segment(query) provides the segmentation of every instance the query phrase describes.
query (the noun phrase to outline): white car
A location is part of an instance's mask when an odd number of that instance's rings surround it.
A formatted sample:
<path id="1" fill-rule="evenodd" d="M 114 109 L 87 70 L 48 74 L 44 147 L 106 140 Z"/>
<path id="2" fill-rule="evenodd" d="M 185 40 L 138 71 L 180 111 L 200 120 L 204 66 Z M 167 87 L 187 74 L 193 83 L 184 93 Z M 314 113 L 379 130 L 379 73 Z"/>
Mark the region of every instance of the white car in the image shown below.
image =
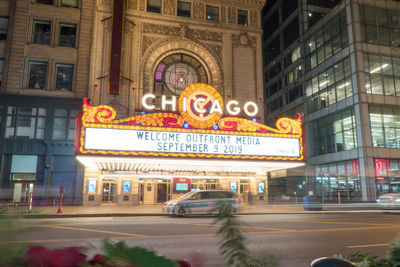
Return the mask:
<path id="1" fill-rule="evenodd" d="M 201 191 L 197 191 L 189 192 L 183 195 L 177 199 L 166 202 L 163 207 L 163 212 L 170 215 L 183 216 L 190 214 L 207 214 L 216 213 L 216 207 L 221 203 L 228 205 L 232 208 L 231 213 L 234 214 L 238 212 L 240 208 L 240 199 L 237 198 L 234 192 L 226 190 L 203 190 Z"/>
<path id="2" fill-rule="evenodd" d="M 387 193 L 380 196 L 377 200 L 378 205 L 382 208 L 390 209 L 399 208 L 400 210 L 400 192 L 397 192 L 393 193 Z"/>

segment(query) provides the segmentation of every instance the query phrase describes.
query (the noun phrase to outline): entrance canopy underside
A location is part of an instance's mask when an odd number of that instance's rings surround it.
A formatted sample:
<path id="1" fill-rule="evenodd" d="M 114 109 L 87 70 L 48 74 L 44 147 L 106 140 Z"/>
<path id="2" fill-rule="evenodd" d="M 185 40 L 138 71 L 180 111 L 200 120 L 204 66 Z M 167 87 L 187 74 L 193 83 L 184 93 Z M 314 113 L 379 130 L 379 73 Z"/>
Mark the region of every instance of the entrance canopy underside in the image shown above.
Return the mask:
<path id="1" fill-rule="evenodd" d="M 103 171 L 131 171 L 148 172 L 152 171 L 175 172 L 208 172 L 241 173 L 249 173 L 264 174 L 268 172 L 304 166 L 305 162 L 271 161 L 259 161 L 229 160 L 224 160 L 188 159 L 149 158 L 131 157 L 113 157 L 91 156 L 77 156 L 77 158 L 85 167 Z"/>

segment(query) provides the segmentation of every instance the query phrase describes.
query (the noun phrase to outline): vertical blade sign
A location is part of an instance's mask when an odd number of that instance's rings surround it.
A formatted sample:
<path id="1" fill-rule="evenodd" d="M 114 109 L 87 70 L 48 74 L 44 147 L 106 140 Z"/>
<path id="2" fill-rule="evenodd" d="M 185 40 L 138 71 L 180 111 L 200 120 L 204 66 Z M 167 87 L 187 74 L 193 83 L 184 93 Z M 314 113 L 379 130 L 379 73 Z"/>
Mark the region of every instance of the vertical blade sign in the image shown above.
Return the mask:
<path id="1" fill-rule="evenodd" d="M 110 62 L 109 83 L 109 93 L 113 95 L 119 95 L 120 93 L 121 64 L 122 60 L 121 58 L 122 53 L 123 35 L 124 10 L 124 4 L 125 0 L 114 0 L 113 3 L 112 29 L 111 48 Z"/>

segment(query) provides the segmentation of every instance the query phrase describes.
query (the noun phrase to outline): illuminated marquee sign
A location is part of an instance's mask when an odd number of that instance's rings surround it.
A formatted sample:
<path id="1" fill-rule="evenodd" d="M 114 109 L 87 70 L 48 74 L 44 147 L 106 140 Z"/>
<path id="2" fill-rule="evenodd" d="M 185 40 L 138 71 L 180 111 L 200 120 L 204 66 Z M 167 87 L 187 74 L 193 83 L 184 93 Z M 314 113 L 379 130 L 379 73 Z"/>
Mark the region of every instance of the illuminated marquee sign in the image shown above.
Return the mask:
<path id="1" fill-rule="evenodd" d="M 77 142 L 75 148 L 77 153 L 83 154 L 141 156 L 152 156 L 202 158 L 218 158 L 270 160 L 304 160 L 303 153 L 301 119 L 280 118 L 276 123 L 275 129 L 247 119 L 235 117 L 222 117 L 224 107 L 221 96 L 213 87 L 203 84 L 195 84 L 186 88 L 182 93 L 179 99 L 179 107 L 180 115 L 166 112 L 141 115 L 124 119 L 115 120 L 116 114 L 113 108 L 105 105 L 95 106 L 84 103 L 84 111 L 78 131 Z M 239 108 L 236 101 L 227 108 L 228 112 Z M 251 112 L 258 112 L 255 103 Z M 249 110 L 249 106 L 244 107 Z"/>

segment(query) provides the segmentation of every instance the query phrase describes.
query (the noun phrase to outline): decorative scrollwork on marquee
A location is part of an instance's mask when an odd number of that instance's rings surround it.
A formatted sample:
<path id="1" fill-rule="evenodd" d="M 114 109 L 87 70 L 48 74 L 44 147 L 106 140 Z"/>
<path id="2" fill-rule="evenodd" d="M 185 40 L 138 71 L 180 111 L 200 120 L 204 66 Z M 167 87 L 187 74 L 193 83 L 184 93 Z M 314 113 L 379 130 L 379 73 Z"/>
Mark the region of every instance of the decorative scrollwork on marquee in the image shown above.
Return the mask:
<path id="1" fill-rule="evenodd" d="M 227 117 L 221 119 L 218 123 L 219 129 L 228 131 L 249 132 L 271 133 L 286 134 L 302 135 L 301 120 L 301 116 L 294 120 L 286 117 L 280 118 L 276 123 L 277 129 L 264 125 L 263 124 L 246 119 L 234 117 Z"/>
<path id="2" fill-rule="evenodd" d="M 89 104 L 85 97 L 83 108 L 84 113 L 82 117 L 82 122 L 83 126 L 98 124 L 108 124 L 116 125 L 157 127 L 178 128 L 182 128 L 185 122 L 182 116 L 174 113 L 157 113 L 141 115 L 117 120 L 114 120 L 116 116 L 116 112 L 112 107 L 105 105 L 94 106 Z M 301 115 L 298 114 L 297 118 L 293 119 L 285 117 L 279 119 L 276 123 L 276 129 L 251 120 L 237 117 L 226 117 L 219 120 L 218 123 L 219 130 L 212 130 L 216 132 L 221 131 L 226 131 L 262 133 L 271 133 L 278 134 L 302 136 L 302 130 Z M 189 129 L 180 129 L 180 131 L 192 131 Z M 210 130 L 214 128 L 211 126 Z"/>

